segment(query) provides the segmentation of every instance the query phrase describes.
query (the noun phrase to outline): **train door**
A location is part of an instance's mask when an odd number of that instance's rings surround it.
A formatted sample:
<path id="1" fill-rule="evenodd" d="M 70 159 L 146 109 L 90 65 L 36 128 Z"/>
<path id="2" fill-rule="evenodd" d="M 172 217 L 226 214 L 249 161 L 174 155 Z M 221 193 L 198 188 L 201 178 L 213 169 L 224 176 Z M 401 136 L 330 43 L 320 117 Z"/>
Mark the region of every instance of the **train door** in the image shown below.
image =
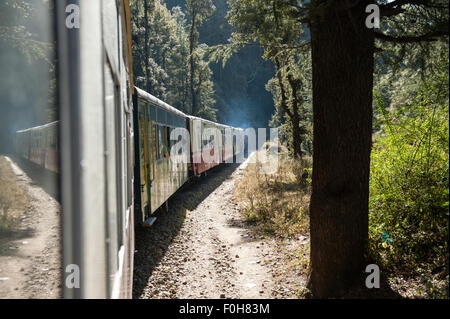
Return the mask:
<path id="1" fill-rule="evenodd" d="M 152 144 L 153 136 L 153 121 L 149 117 L 149 106 L 139 100 L 138 104 L 139 114 L 139 139 L 140 143 L 139 147 L 140 179 L 141 206 L 142 216 L 141 222 L 144 222 L 148 217 L 150 209 L 149 204 L 151 183 L 154 177 L 154 172 L 152 163 L 153 159 L 153 142 Z"/>
<path id="2" fill-rule="evenodd" d="M 118 111 L 119 107 L 118 102 L 118 87 L 113 78 L 113 73 L 109 63 L 104 66 L 105 76 L 105 137 L 106 163 L 105 167 L 106 187 L 106 210 L 108 223 L 107 224 L 107 239 L 108 267 L 108 273 L 110 274 L 109 283 L 109 291 L 111 291 L 113 286 L 113 275 L 118 271 L 118 261 L 116 256 L 122 243 L 121 232 L 121 209 L 119 192 L 120 178 L 119 166 L 120 160 L 119 155 L 120 145 L 118 142 L 120 131 L 120 126 L 117 125 L 119 120 Z"/>

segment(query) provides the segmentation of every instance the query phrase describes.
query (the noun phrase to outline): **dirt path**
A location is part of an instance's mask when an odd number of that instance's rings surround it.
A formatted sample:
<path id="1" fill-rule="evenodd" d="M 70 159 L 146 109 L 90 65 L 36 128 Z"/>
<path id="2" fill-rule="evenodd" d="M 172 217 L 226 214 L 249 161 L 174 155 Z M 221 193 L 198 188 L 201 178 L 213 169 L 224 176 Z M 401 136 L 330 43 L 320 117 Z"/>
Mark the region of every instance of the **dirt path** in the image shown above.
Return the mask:
<path id="1" fill-rule="evenodd" d="M 30 179 L 24 171 L 10 159 L 6 158 L 11 164 L 13 170 L 17 177 L 17 182 L 28 194 L 30 199 L 27 209 L 20 217 L 20 223 L 15 232 L 6 238 L 0 238 L 0 298 L 36 298 L 43 299 L 60 297 L 60 230 L 59 222 L 60 218 L 58 202 Z"/>
<path id="2" fill-rule="evenodd" d="M 171 208 L 168 213 L 161 213 L 158 220 L 151 229 L 137 231 L 137 244 L 136 242 L 134 298 L 260 298 L 291 297 L 287 290 L 292 290 L 292 285 L 281 285 L 276 277 L 284 271 L 281 266 L 283 258 L 279 254 L 275 242 L 256 235 L 244 221 L 233 199 L 233 191 L 235 184 L 242 176 L 245 163 L 240 166 L 234 165 L 215 169 L 210 175 L 193 184 L 189 185 L 175 195 L 169 204 Z"/>

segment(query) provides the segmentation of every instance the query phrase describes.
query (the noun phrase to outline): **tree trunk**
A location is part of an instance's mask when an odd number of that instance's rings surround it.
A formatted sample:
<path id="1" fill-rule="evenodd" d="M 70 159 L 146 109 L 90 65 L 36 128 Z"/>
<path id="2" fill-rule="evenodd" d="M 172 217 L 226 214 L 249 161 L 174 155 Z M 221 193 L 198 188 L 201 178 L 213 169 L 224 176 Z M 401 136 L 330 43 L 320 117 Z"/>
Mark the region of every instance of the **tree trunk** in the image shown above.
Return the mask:
<path id="1" fill-rule="evenodd" d="M 144 0 L 144 18 L 145 22 L 144 23 L 145 33 L 144 38 L 145 44 L 144 49 L 145 47 L 145 55 L 144 53 L 145 59 L 145 67 L 146 87 L 146 91 L 150 93 L 151 93 L 150 77 L 149 62 L 149 33 L 148 12 L 149 10 L 148 5 L 148 1 L 150 0 Z"/>
<path id="2" fill-rule="evenodd" d="M 297 97 L 297 93 L 300 88 L 299 80 L 295 80 L 292 75 L 293 74 L 288 74 L 287 77 L 291 88 L 292 110 L 292 115 L 291 120 L 293 132 L 293 143 L 294 153 L 297 158 L 300 159 L 302 158 L 302 151 L 301 149 L 302 139 L 300 127 L 300 119 L 299 108 L 301 104 Z"/>
<path id="3" fill-rule="evenodd" d="M 296 92 L 290 81 L 292 92 L 292 111 L 289 109 L 287 96 L 283 82 L 283 76 L 281 72 L 281 63 L 278 57 L 275 57 L 276 74 L 278 82 L 280 89 L 280 97 L 281 99 L 280 104 L 281 108 L 285 111 L 289 118 L 291 122 L 293 132 L 292 130 L 293 147 L 294 153 L 297 157 L 301 158 L 301 136 L 300 132 L 299 123 L 298 106 L 296 96 Z"/>
<path id="4" fill-rule="evenodd" d="M 314 136 L 312 191 L 310 206 L 311 263 L 310 286 L 313 297 L 337 297 L 345 293 L 353 284 L 364 285 L 361 277 L 365 269 L 364 253 L 368 236 L 368 206 L 372 111 L 373 64 L 374 39 L 373 31 L 365 27 L 365 8 L 369 1 L 350 2 L 344 1 L 334 1 L 332 5 L 322 7 L 320 17 L 314 17 L 311 24 L 312 48 Z M 324 0 L 313 0 L 312 4 L 315 8 Z"/>
<path id="5" fill-rule="evenodd" d="M 196 115 L 197 109 L 197 105 L 195 87 L 194 78 L 195 80 L 195 68 L 194 51 L 196 47 L 195 35 L 196 29 L 196 14 L 197 13 L 193 12 L 192 17 L 192 22 L 190 30 L 190 44 L 189 48 L 190 52 L 190 88 L 192 100 L 192 115 Z"/>

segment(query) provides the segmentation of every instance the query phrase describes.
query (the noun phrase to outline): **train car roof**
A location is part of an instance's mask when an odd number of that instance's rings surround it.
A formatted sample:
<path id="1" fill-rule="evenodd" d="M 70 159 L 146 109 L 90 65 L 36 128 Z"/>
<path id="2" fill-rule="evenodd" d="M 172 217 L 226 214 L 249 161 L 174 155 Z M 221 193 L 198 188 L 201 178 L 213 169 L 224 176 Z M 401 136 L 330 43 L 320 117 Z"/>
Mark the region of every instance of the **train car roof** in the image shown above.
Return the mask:
<path id="1" fill-rule="evenodd" d="M 147 92 L 137 87 L 135 87 L 136 92 L 138 97 L 155 106 L 159 107 L 168 111 L 176 114 L 180 116 L 194 120 L 199 120 L 206 123 L 224 128 L 229 128 L 237 130 L 242 130 L 242 129 L 219 123 L 208 120 L 198 117 L 186 114 L 172 106 L 161 100 Z"/>
<path id="2" fill-rule="evenodd" d="M 15 131 L 18 133 L 22 133 L 28 131 L 39 129 L 41 129 L 43 128 L 52 126 L 58 124 L 59 121 L 53 121 L 55 122 L 51 122 L 40 126 L 37 126 L 21 130 Z"/>
<path id="3" fill-rule="evenodd" d="M 222 124 L 208 120 L 198 117 L 190 115 L 187 115 L 187 117 L 193 120 L 200 120 L 200 121 L 214 125 L 225 128 L 228 128 L 240 130 L 242 129 L 234 127 L 228 125 Z"/>
<path id="4" fill-rule="evenodd" d="M 161 108 L 167 111 L 174 113 L 179 116 L 187 118 L 189 116 L 172 106 L 154 96 L 147 92 L 137 87 L 135 87 L 138 97 L 153 105 Z"/>

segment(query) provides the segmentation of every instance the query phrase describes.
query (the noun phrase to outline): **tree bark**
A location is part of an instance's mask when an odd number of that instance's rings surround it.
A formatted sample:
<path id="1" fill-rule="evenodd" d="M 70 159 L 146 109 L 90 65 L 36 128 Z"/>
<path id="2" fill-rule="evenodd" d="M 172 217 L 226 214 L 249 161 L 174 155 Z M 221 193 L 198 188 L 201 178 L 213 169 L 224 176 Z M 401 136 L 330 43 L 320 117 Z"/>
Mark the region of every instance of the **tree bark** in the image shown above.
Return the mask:
<path id="1" fill-rule="evenodd" d="M 300 127 L 300 118 L 299 109 L 301 102 L 297 97 L 297 92 L 300 88 L 299 80 L 293 78 L 292 74 L 288 74 L 287 77 L 291 88 L 292 110 L 292 115 L 291 120 L 293 132 L 293 144 L 294 152 L 295 156 L 301 159 L 302 157 L 302 149 L 301 151 L 302 137 Z"/>
<path id="2" fill-rule="evenodd" d="M 146 88 L 147 92 L 151 93 L 150 75 L 149 64 L 149 32 L 148 13 L 149 9 L 148 4 L 148 0 L 144 0 L 144 18 L 145 22 L 144 23 L 145 32 L 144 39 L 145 43 L 144 47 L 145 51 L 144 57 L 145 55 L 145 70 L 146 84 Z"/>
<path id="3" fill-rule="evenodd" d="M 321 7 L 319 16 L 313 17 L 311 24 L 311 42 L 312 46 L 314 137 L 312 191 L 310 206 L 311 263 L 310 284 L 312 296 L 321 298 L 342 296 L 354 284 L 364 285 L 364 281 L 360 281 L 365 269 L 364 254 L 368 236 L 368 207 L 372 112 L 373 62 L 374 40 L 373 30 L 367 29 L 365 25 L 365 8 L 371 1 L 360 1 L 351 8 L 346 7 L 347 1 L 335 1 L 330 5 Z M 313 7 L 324 4 L 324 0 L 312 0 Z"/>
<path id="4" fill-rule="evenodd" d="M 195 68 L 194 51 L 196 47 L 195 39 L 196 25 L 196 19 L 197 13 L 194 11 L 192 14 L 192 22 L 190 30 L 190 44 L 189 48 L 190 52 L 190 88 L 192 100 L 192 115 L 196 115 L 197 109 L 197 101 L 196 96 L 194 78 L 195 80 Z"/>
<path id="5" fill-rule="evenodd" d="M 275 57 L 274 62 L 275 60 L 276 74 L 277 78 L 280 89 L 280 95 L 281 99 L 280 104 L 281 108 L 285 111 L 289 118 L 291 122 L 293 132 L 292 130 L 293 147 L 294 153 L 297 157 L 301 158 L 302 155 L 301 150 L 301 134 L 299 126 L 299 121 L 298 106 L 296 94 L 296 88 L 293 87 L 291 82 L 294 79 L 290 78 L 289 82 L 291 86 L 292 92 L 292 111 L 289 109 L 287 96 L 283 82 L 283 76 L 281 72 L 281 63 L 278 57 Z"/>

